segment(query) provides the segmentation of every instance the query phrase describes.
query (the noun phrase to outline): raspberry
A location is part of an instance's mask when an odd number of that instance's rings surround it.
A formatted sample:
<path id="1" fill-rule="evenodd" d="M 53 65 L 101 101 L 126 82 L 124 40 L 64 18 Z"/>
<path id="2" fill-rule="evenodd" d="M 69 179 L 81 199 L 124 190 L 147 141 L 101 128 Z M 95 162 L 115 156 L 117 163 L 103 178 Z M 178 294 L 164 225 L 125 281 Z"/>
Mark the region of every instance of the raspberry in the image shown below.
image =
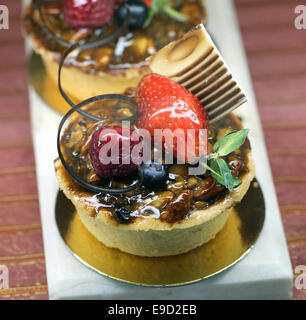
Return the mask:
<path id="1" fill-rule="evenodd" d="M 83 27 L 94 28 L 99 27 L 109 22 L 112 18 L 114 14 L 115 0 L 65 0 L 63 6 L 64 19 L 69 26 L 73 28 L 78 28 Z"/>
<path id="2" fill-rule="evenodd" d="M 124 177 L 135 171 L 141 163 L 142 153 L 142 149 L 132 160 L 131 154 L 134 146 L 141 142 L 141 138 L 133 134 L 133 140 L 132 137 L 133 130 L 125 129 L 123 133 L 123 128 L 119 126 L 111 126 L 109 127 L 102 127 L 93 134 L 90 144 L 89 151 L 91 161 L 96 174 L 102 178 L 119 177 Z M 127 142 L 127 148 L 124 147 L 123 140 Z M 105 145 L 105 149 L 101 150 Z M 124 159 L 128 161 L 123 161 Z"/>

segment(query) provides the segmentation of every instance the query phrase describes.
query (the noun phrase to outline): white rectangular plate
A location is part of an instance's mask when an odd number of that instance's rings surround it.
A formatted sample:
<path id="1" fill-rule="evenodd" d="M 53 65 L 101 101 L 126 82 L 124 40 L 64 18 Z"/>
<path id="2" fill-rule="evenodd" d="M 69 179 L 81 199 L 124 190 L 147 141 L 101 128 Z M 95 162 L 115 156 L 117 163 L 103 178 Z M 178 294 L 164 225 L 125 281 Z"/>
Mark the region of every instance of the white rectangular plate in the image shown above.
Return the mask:
<path id="1" fill-rule="evenodd" d="M 281 221 L 262 131 L 239 30 L 233 4 L 231 0 L 206 0 L 209 19 L 209 30 L 228 65 L 246 93 L 249 101 L 236 112 L 242 117 L 245 127 L 251 128 L 250 135 L 253 156 L 256 166 L 256 175 L 264 192 L 266 204 L 266 221 L 261 235 L 254 248 L 248 255 L 232 268 L 212 278 L 188 286 L 161 288 L 152 288 L 130 285 L 104 277 L 87 268 L 72 255 L 65 246 L 57 230 L 54 213 L 55 203 L 58 187 L 54 172 L 53 160 L 57 157 L 56 144 L 57 129 L 61 116 L 48 107 L 37 95 L 31 87 L 29 88 L 31 109 L 31 116 L 39 192 L 39 196 L 47 272 L 48 286 L 50 299 L 204 299 L 287 299 L 291 296 L 292 276 L 291 266 Z"/>

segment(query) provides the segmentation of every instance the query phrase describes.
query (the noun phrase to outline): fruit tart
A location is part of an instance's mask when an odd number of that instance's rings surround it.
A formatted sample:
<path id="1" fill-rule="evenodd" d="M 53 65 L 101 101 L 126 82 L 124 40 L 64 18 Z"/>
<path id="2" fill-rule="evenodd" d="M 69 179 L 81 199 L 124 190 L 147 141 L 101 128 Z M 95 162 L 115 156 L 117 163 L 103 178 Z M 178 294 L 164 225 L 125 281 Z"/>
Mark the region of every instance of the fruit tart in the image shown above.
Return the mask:
<path id="1" fill-rule="evenodd" d="M 119 0 L 33 0 L 24 13 L 24 32 L 31 40 L 35 52 L 41 55 L 48 74 L 57 84 L 58 76 L 58 67 L 65 51 L 74 44 L 79 44 L 74 47 L 64 61 L 63 85 L 64 91 L 78 102 L 95 95 L 105 93 L 122 93 L 129 87 L 136 87 L 139 81 L 149 71 L 148 64 L 144 59 L 171 41 L 181 36 L 189 29 L 205 20 L 205 11 L 201 0 L 129 0 L 125 1 Z"/>
<path id="2" fill-rule="evenodd" d="M 184 253 L 202 245 L 215 237 L 225 224 L 233 207 L 244 197 L 254 177 L 254 165 L 249 142 L 247 138 L 248 129 L 243 129 L 241 122 L 234 114 L 230 113 L 217 122 L 209 123 L 206 111 L 196 97 L 189 91 L 169 78 L 155 73 L 143 76 L 136 89 L 129 89 L 125 95 L 106 95 L 99 100 L 94 98 L 83 102 L 68 112 L 61 123 L 58 138 L 59 158 L 55 160 L 55 169 L 58 182 L 66 197 L 72 201 L 84 225 L 97 239 L 109 247 L 116 248 L 128 253 L 141 256 L 168 256 Z M 167 129 L 172 132 L 178 129 L 184 134 L 169 140 L 166 133 L 159 141 L 157 131 Z M 189 133 L 194 133 L 190 144 L 186 143 Z"/>

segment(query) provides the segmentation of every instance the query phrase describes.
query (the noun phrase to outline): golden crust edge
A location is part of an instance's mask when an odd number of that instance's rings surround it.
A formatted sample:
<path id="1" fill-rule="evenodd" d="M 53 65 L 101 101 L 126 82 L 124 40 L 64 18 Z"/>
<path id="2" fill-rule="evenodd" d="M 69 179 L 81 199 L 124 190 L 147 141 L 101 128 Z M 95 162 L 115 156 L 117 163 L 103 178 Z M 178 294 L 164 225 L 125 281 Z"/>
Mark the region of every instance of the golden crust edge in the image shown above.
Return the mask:
<path id="1" fill-rule="evenodd" d="M 62 82 L 61 80 L 62 87 L 65 93 L 72 97 L 78 102 L 82 101 L 89 98 L 97 95 L 113 93 L 114 94 L 121 94 L 131 87 L 136 87 L 143 76 L 149 72 L 149 68 L 144 69 L 131 68 L 124 71 L 126 73 L 114 75 L 101 72 L 94 74 L 87 73 L 76 67 L 71 66 L 67 67 L 64 66 L 62 70 Z M 46 72 L 53 82 L 57 85 L 58 79 L 58 70 L 59 64 L 55 58 L 55 53 L 43 48 L 34 48 L 34 51 L 41 56 L 46 70 Z"/>
<path id="2" fill-rule="evenodd" d="M 166 230 L 124 230 L 95 221 L 95 219 L 87 215 L 87 213 L 81 210 L 77 211 L 83 224 L 94 237 L 108 247 L 115 248 L 128 253 L 140 256 L 156 257 L 176 255 L 184 253 L 194 249 L 215 238 L 218 232 L 222 230 L 234 208 L 231 208 L 218 215 L 213 219 L 209 220 L 208 223 L 203 223 L 190 228 Z"/>
<path id="3" fill-rule="evenodd" d="M 150 71 L 148 66 L 140 68 L 138 67 L 132 67 L 123 69 L 116 74 L 113 73 L 100 71 L 92 74 L 82 71 L 82 69 L 75 66 L 68 66 L 70 67 L 63 66 L 64 71 L 65 70 L 73 69 L 77 70 L 85 75 L 92 75 L 102 77 L 108 77 L 115 80 L 128 80 L 137 76 L 141 76 Z M 26 37 L 30 39 L 32 46 L 33 50 L 38 54 L 48 61 L 52 61 L 58 65 L 59 65 L 56 55 L 57 55 L 57 52 L 49 50 L 42 45 L 40 43 L 35 37 L 34 35 L 30 34 L 24 32 Z"/>

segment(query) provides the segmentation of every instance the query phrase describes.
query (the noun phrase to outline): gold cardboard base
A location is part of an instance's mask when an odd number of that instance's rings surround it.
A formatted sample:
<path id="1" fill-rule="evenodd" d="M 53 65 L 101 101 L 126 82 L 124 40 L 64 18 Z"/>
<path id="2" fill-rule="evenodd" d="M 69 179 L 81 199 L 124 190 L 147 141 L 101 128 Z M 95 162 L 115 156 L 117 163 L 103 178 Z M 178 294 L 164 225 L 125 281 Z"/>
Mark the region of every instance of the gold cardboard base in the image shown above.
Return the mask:
<path id="1" fill-rule="evenodd" d="M 67 102 L 64 99 L 60 93 L 57 83 L 55 83 L 46 71 L 44 64 L 40 55 L 34 52 L 33 52 L 30 57 L 28 65 L 30 81 L 33 86 L 35 90 L 44 102 L 49 106 L 58 112 L 64 114 L 68 112 L 71 108 Z M 74 101 L 77 101 L 73 97 L 69 97 Z"/>
<path id="2" fill-rule="evenodd" d="M 173 286 L 191 283 L 213 276 L 227 269 L 244 257 L 253 247 L 263 227 L 265 216 L 265 207 L 263 195 L 258 183 L 254 180 L 242 202 L 233 209 L 226 224 L 213 240 L 202 246 L 187 253 L 175 256 L 154 258 L 134 256 L 105 246 L 89 233 L 82 223 L 71 202 L 66 198 L 62 192 L 58 193 L 55 213 L 59 231 L 64 241 L 75 257 L 92 269 L 103 275 L 122 281 L 139 285 L 152 286 Z"/>

